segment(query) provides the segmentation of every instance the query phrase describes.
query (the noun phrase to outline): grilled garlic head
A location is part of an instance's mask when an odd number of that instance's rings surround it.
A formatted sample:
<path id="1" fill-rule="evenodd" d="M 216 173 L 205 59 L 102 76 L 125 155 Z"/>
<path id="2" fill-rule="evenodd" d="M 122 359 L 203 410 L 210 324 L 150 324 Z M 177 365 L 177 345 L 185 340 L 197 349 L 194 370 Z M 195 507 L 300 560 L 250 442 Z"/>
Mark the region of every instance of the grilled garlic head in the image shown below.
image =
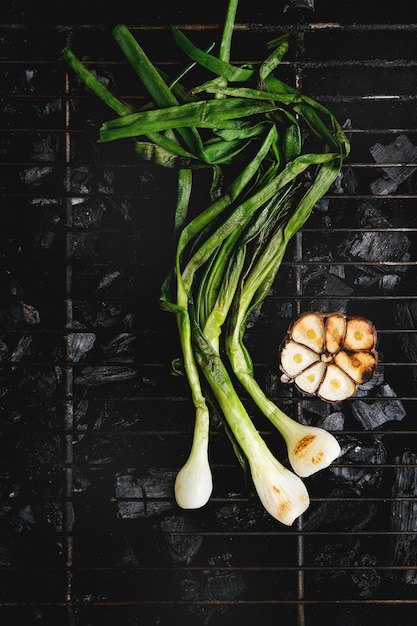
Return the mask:
<path id="1" fill-rule="evenodd" d="M 339 402 L 351 396 L 356 392 L 357 386 L 370 380 L 374 375 L 378 361 L 376 346 L 377 334 L 373 323 L 360 316 L 349 316 L 339 313 L 308 312 L 297 318 L 288 329 L 286 338 L 280 348 L 280 368 L 285 375 L 281 378 L 286 382 L 293 382 L 301 392 L 318 396 L 327 402 Z"/>

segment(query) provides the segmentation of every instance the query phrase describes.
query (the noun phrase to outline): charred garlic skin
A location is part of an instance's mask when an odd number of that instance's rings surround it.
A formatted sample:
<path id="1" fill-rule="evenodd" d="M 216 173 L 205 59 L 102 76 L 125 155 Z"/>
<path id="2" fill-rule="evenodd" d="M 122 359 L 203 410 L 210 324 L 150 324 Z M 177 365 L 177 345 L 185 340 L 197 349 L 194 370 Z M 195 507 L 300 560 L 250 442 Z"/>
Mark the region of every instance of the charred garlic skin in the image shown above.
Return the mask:
<path id="1" fill-rule="evenodd" d="M 326 314 L 319 312 L 308 312 L 299 316 L 289 327 L 285 339 L 280 348 L 280 368 L 283 373 L 282 381 L 294 383 L 301 392 L 311 395 L 316 395 L 327 402 L 339 402 L 354 395 L 358 386 L 370 380 L 375 373 L 378 362 L 378 355 L 376 350 L 377 332 L 373 323 L 361 316 L 348 316 L 338 312 Z"/>

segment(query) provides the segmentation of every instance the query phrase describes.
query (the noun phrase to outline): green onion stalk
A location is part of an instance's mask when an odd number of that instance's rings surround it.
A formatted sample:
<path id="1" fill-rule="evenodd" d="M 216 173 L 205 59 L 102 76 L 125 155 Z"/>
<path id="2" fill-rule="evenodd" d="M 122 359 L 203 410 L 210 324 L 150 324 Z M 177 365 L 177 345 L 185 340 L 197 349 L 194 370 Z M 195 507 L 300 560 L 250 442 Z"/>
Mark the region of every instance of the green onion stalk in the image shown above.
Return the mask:
<path id="1" fill-rule="evenodd" d="M 339 443 L 328 431 L 298 423 L 268 398 L 255 378 L 253 362 L 243 340 L 250 312 L 264 301 L 275 279 L 291 238 L 302 228 L 320 198 L 329 190 L 349 152 L 349 143 L 339 123 L 328 109 L 280 80 L 275 73 L 289 47 L 289 35 L 283 35 L 268 43 L 268 56 L 258 68 L 248 65 L 239 67 L 231 63 L 231 44 L 238 2 L 229 0 L 218 55 L 213 54 L 213 44 L 206 51 L 199 48 L 177 28 L 170 28 L 174 41 L 190 61 L 174 79 L 154 66 L 130 31 L 122 24 L 115 27 L 112 34 L 151 98 L 139 111 L 114 96 L 68 47 L 63 50 L 63 57 L 85 85 L 108 105 L 117 116 L 101 124 L 99 142 L 131 140 L 139 158 L 177 171 L 177 195 L 173 231 L 176 245 L 175 260 L 161 288 L 160 306 L 176 316 L 181 355 L 172 366 L 186 375 L 195 412 L 194 431 L 188 458 L 175 477 L 174 494 L 180 508 L 195 509 L 204 506 L 212 495 L 213 481 L 209 458 L 210 419 L 213 408 L 218 412 L 242 466 L 248 470 L 257 494 L 269 515 L 289 526 L 309 507 L 309 496 L 302 478 L 329 465 L 340 453 Z M 281 433 L 287 445 L 289 469 L 276 458 L 258 432 L 239 394 L 242 387 L 260 410 Z M 196 210 L 193 193 L 199 169 L 210 170 L 212 177 L 206 205 Z M 207 81 L 189 88 L 183 83 L 197 65 L 207 73 Z"/>
<path id="2" fill-rule="evenodd" d="M 237 378 L 262 412 L 281 433 L 286 443 L 290 463 L 293 469 L 299 476 L 306 477 L 328 466 L 341 452 L 340 446 L 335 437 L 325 430 L 317 427 L 303 425 L 289 417 L 273 402 L 268 398 L 254 377 L 254 370 L 251 358 L 243 343 L 243 337 L 249 315 L 262 301 L 269 289 L 279 269 L 289 240 L 305 221 L 305 213 L 309 214 L 320 197 L 324 196 L 323 189 L 327 190 L 338 174 L 339 168 L 334 161 L 323 165 L 315 180 L 298 205 L 296 213 L 297 219 L 288 221 L 285 226 L 280 225 L 247 276 L 241 283 L 234 299 L 225 342 L 229 359 Z"/>

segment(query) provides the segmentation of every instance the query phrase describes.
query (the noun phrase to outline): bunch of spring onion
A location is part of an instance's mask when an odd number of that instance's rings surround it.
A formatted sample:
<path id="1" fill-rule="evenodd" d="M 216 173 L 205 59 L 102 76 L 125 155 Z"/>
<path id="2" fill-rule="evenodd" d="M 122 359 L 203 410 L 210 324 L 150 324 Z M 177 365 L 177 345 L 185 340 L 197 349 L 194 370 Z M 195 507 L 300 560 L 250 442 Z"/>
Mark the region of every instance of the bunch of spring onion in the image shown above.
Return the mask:
<path id="1" fill-rule="evenodd" d="M 188 510 L 204 506 L 210 498 L 213 486 L 209 457 L 210 411 L 218 411 L 242 466 L 248 470 L 258 496 L 269 514 L 288 526 L 309 507 L 309 494 L 302 479 L 327 466 L 341 453 L 337 440 L 325 430 L 297 423 L 268 398 L 256 380 L 252 360 L 243 340 L 250 314 L 266 297 L 276 276 L 291 238 L 305 223 L 316 204 L 334 182 L 349 151 L 349 143 L 339 123 L 327 108 L 307 97 L 274 75 L 289 46 L 289 36 L 285 34 L 269 42 L 267 59 L 257 67 L 249 65 L 239 67 L 231 63 L 231 43 L 238 1 L 229 0 L 218 54 L 198 48 L 179 30 L 172 26 L 173 39 L 190 61 L 182 74 L 172 79 L 155 67 L 125 25 L 116 25 L 113 36 L 151 97 L 142 110 L 133 110 L 104 87 L 68 47 L 63 50 L 63 57 L 84 83 L 118 115 L 101 125 L 100 142 L 131 138 L 139 158 L 177 170 L 178 180 L 174 232 L 176 251 L 173 267 L 161 289 L 161 306 L 176 316 L 181 351 L 180 368 L 186 374 L 195 411 L 195 425 L 189 458 L 177 475 L 174 489 L 177 505 Z M 276 458 L 255 427 L 240 395 L 242 387 L 260 410 L 281 433 L 287 446 L 290 469 Z M 206 205 L 193 212 L 193 184 L 200 168 L 208 168 L 213 174 Z M 196 64 L 208 74 L 205 83 L 189 88 L 182 83 Z"/>

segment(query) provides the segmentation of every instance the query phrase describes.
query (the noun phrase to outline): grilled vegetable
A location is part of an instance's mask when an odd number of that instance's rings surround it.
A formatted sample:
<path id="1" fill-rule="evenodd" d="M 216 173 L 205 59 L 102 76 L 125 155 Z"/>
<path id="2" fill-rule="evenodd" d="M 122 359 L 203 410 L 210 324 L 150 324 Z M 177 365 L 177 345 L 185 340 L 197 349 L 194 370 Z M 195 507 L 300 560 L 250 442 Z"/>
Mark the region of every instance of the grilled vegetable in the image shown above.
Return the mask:
<path id="1" fill-rule="evenodd" d="M 210 407 L 217 411 L 242 466 L 247 471 L 266 510 L 275 518 L 288 526 L 309 506 L 309 496 L 301 478 L 329 465 L 341 452 L 334 435 L 318 429 L 308 429 L 282 412 L 265 395 L 255 378 L 251 359 L 243 341 L 249 313 L 264 300 L 280 266 L 290 239 L 304 225 L 315 205 L 336 179 L 351 147 L 341 127 L 330 111 L 273 75 L 289 47 L 289 35 L 283 35 L 268 43 L 269 55 L 259 67 L 232 65 L 230 50 L 238 1 L 229 0 L 218 57 L 195 46 L 179 29 L 171 28 L 174 41 L 191 61 L 179 76 L 170 78 L 154 66 L 124 24 L 114 27 L 113 35 L 148 92 L 151 100 L 137 112 L 110 93 L 67 47 L 62 55 L 86 85 L 118 115 L 101 125 L 100 142 L 131 139 L 138 157 L 178 171 L 178 191 L 174 225 L 176 251 L 172 269 L 161 289 L 161 308 L 175 314 L 181 351 L 173 369 L 186 375 L 195 409 L 194 435 L 189 458 L 177 475 L 174 489 L 177 502 L 183 508 L 199 508 L 207 502 L 213 489 L 209 458 Z M 274 457 L 253 423 L 236 387 L 241 382 L 263 412 L 280 431 L 285 439 L 294 473 Z M 193 185 L 195 177 L 201 167 L 212 171 L 212 180 L 206 204 L 193 210 Z M 187 88 L 182 82 L 195 64 L 208 73 L 206 82 Z M 307 150 L 303 138 L 309 136 Z"/>
<path id="2" fill-rule="evenodd" d="M 286 337 L 280 350 L 280 367 L 284 374 L 285 382 L 294 382 L 298 389 L 307 394 L 316 395 L 329 402 L 339 402 L 354 395 L 358 386 L 370 380 L 376 371 L 378 356 L 376 349 L 377 335 L 374 324 L 360 316 L 346 316 L 340 313 L 326 314 L 315 312 L 302 314 L 289 328 Z"/>

